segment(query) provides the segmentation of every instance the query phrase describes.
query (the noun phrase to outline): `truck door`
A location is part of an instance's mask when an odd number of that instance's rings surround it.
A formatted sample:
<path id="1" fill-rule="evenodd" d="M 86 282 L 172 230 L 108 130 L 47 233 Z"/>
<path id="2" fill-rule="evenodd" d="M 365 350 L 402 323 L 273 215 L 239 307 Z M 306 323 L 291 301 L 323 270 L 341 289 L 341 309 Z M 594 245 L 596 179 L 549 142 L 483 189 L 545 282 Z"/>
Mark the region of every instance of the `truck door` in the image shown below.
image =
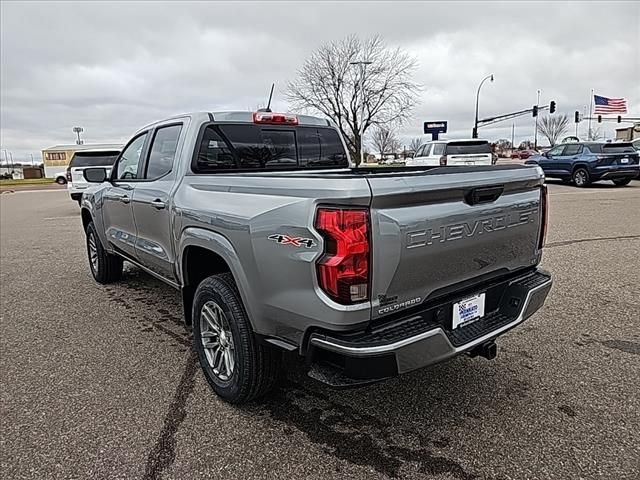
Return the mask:
<path id="1" fill-rule="evenodd" d="M 147 146 L 147 131 L 131 140 L 117 160 L 111 178 L 111 184 L 104 193 L 103 221 L 108 242 L 116 249 L 135 259 L 135 241 L 137 233 L 131 203 L 135 186 L 139 176 L 140 161 Z"/>
<path id="2" fill-rule="evenodd" d="M 181 146 L 181 132 L 185 129 L 183 123 L 173 123 L 159 126 L 152 133 L 147 159 L 142 169 L 142 178 L 136 185 L 133 200 L 133 214 L 137 228 L 136 247 L 136 257 L 146 267 L 165 278 L 172 281 L 176 280 L 176 274 L 174 266 L 175 256 L 172 238 L 171 192 L 176 180 L 176 158 Z"/>

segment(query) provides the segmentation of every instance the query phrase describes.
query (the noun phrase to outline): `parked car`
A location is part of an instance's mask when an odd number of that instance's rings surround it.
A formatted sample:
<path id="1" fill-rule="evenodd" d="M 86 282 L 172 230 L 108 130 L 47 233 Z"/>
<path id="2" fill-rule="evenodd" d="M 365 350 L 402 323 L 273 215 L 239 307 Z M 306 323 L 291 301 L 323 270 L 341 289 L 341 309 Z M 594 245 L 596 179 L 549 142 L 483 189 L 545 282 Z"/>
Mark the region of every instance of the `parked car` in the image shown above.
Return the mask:
<path id="1" fill-rule="evenodd" d="M 67 171 L 63 171 L 56 173 L 54 176 L 54 180 L 57 184 L 62 185 L 64 185 L 68 183 L 68 178 Z"/>
<path id="2" fill-rule="evenodd" d="M 76 151 L 73 156 L 66 171 L 67 189 L 72 200 L 79 202 L 83 193 L 90 185 L 84 178 L 83 173 L 86 168 L 93 167 L 105 167 L 109 173 L 122 147 L 115 147 L 106 149 L 89 149 Z"/>
<path id="3" fill-rule="evenodd" d="M 181 291 L 186 324 L 192 328 L 194 346 L 207 381 L 216 393 L 231 403 L 242 403 L 266 393 L 273 385 L 281 367 L 283 352 L 304 357 L 310 366 L 309 375 L 331 385 L 348 386 L 388 378 L 465 353 L 490 359 L 496 357 L 496 338 L 527 319 L 542 306 L 553 282 L 549 274 L 539 269 L 547 222 L 547 194 L 541 169 L 515 165 L 446 169 L 409 169 L 353 168 L 338 129 L 324 118 L 262 112 L 200 113 L 176 117 L 144 127 L 127 143 L 109 175 L 107 167 L 85 169 L 85 179 L 96 184 L 83 192 L 81 212 L 91 273 L 100 284 L 121 279 L 125 259 Z"/>
<path id="4" fill-rule="evenodd" d="M 540 165 L 548 178 L 559 178 L 567 182 L 572 181 L 577 187 L 584 187 L 593 182 L 604 180 L 610 180 L 617 186 L 626 186 L 637 176 L 640 169 L 639 153 L 629 142 L 617 143 L 587 142 L 589 143 L 569 143 L 555 146 L 542 155 L 529 158 L 524 164 L 531 165 Z"/>
<path id="5" fill-rule="evenodd" d="M 488 141 L 475 139 L 471 140 L 454 140 L 432 141 L 420 146 L 417 150 L 413 158 L 407 159 L 406 166 L 449 166 L 472 165 L 490 165 L 494 164 L 491 146 Z"/>
<path id="6" fill-rule="evenodd" d="M 539 155 L 537 151 L 533 150 L 513 150 L 511 154 L 511 158 L 514 159 L 527 159 L 532 156 Z"/>

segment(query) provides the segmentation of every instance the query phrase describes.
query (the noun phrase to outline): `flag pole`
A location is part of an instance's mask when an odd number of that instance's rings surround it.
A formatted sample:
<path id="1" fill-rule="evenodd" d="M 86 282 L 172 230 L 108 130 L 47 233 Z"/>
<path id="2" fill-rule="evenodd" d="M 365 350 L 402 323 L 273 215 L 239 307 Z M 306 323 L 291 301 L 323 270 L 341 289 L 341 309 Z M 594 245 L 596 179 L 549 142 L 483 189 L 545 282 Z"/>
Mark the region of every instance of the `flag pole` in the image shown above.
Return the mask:
<path id="1" fill-rule="evenodd" d="M 592 118 L 593 103 L 594 99 L 594 90 L 592 87 L 591 91 L 590 102 L 590 106 L 588 124 L 588 140 L 591 141 L 592 139 L 592 130 L 591 126 Z"/>

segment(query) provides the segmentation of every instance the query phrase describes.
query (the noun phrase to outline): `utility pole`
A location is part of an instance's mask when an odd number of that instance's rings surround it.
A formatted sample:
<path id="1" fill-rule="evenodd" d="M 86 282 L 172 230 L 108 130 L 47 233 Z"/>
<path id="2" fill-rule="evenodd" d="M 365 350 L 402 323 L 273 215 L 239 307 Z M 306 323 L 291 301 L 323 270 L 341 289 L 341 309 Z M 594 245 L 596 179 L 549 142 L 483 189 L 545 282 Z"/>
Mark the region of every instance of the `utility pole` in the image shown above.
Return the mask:
<path id="1" fill-rule="evenodd" d="M 83 127 L 76 126 L 78 127 L 73 127 L 73 132 L 77 134 L 77 139 L 76 144 L 78 145 L 82 145 L 83 143 L 83 142 L 80 137 L 80 133 L 83 132 Z"/>
<path id="2" fill-rule="evenodd" d="M 514 141 L 515 123 L 512 123 L 511 140 L 511 145 L 513 151 L 515 148 Z"/>
<path id="3" fill-rule="evenodd" d="M 592 111 L 594 96 L 594 90 L 592 87 L 591 91 L 589 107 L 588 131 L 588 141 L 592 141 L 592 129 L 591 125 L 592 115 Z"/>
<path id="4" fill-rule="evenodd" d="M 537 91 L 537 97 L 536 108 L 538 111 L 538 113 L 535 118 L 535 123 L 534 142 L 534 150 L 537 150 L 538 125 L 539 107 L 541 91 L 539 88 Z"/>
<path id="5" fill-rule="evenodd" d="M 34 158 L 32 153 L 30 154 L 31 160 L 31 164 L 33 167 L 34 163 Z"/>
<path id="6" fill-rule="evenodd" d="M 478 87 L 476 96 L 475 113 L 475 118 L 474 127 L 472 133 L 472 138 L 478 138 L 478 118 L 479 102 L 479 98 L 480 90 L 485 81 L 489 79 L 493 82 L 494 78 L 493 74 L 490 74 L 481 81 Z"/>
<path id="7" fill-rule="evenodd" d="M 360 68 L 360 88 L 359 88 L 361 97 L 360 114 L 360 126 L 359 130 L 360 138 L 360 166 L 364 163 L 364 110 L 365 105 L 364 84 L 366 70 L 366 66 L 371 64 L 371 61 L 355 61 L 349 63 L 352 65 L 358 65 Z"/>

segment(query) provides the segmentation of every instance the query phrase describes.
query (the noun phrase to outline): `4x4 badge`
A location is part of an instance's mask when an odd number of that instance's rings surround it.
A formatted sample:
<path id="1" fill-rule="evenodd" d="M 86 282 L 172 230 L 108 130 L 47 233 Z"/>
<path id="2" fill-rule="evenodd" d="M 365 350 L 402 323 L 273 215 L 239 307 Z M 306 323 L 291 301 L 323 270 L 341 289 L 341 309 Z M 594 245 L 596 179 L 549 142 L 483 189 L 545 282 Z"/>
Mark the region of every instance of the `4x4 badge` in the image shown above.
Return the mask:
<path id="1" fill-rule="evenodd" d="M 309 238 L 295 237 L 283 234 L 273 234 L 267 238 L 276 242 L 281 245 L 290 245 L 298 247 L 303 246 L 310 248 L 316 245 L 313 239 Z"/>

